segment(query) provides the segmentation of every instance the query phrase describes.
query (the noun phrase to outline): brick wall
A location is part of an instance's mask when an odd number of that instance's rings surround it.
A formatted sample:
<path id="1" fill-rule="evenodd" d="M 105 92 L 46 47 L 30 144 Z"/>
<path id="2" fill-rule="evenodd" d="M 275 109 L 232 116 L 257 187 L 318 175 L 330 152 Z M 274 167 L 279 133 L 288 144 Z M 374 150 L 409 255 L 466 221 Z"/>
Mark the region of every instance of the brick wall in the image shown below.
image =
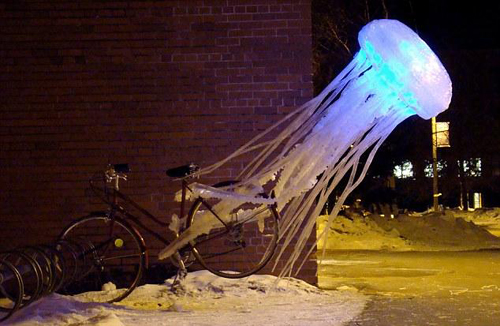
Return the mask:
<path id="1" fill-rule="evenodd" d="M 191 162 L 205 166 L 221 159 L 295 107 L 312 97 L 310 0 L 101 1 L 39 0 L 13 0 L 0 3 L 0 249 L 53 240 L 66 224 L 95 206 L 86 191 L 89 177 L 110 163 L 128 162 L 133 170 L 123 190 L 160 217 L 169 218 L 173 210 L 173 193 L 179 185 L 170 183 L 164 172 L 166 168 Z M 245 162 L 240 161 L 217 172 L 214 179 L 232 178 Z M 152 239 L 146 238 L 154 256 L 162 246 Z M 315 264 L 303 271 L 304 278 L 314 280 Z"/>

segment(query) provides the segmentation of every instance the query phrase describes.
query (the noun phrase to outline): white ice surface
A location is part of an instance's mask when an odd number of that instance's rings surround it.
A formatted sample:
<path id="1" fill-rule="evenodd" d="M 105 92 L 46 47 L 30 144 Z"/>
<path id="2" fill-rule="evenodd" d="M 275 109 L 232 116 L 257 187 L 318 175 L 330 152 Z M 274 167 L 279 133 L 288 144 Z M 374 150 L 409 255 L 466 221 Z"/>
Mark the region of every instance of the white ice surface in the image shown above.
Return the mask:
<path id="1" fill-rule="evenodd" d="M 119 304 L 104 304 L 88 302 L 95 293 L 87 293 L 74 297 L 53 294 L 18 312 L 8 325 L 17 326 L 49 325 L 56 326 L 96 326 L 159 325 L 275 325 L 342 325 L 362 312 L 367 298 L 351 289 L 344 291 L 323 291 L 297 279 L 283 279 L 277 283 L 276 277 L 267 275 L 256 275 L 248 278 L 235 280 L 224 279 L 213 275 L 206 271 L 200 271 L 189 274 L 184 284 L 184 292 L 176 295 L 170 291 L 169 281 L 162 285 L 145 285 L 138 288 L 127 298 Z"/>

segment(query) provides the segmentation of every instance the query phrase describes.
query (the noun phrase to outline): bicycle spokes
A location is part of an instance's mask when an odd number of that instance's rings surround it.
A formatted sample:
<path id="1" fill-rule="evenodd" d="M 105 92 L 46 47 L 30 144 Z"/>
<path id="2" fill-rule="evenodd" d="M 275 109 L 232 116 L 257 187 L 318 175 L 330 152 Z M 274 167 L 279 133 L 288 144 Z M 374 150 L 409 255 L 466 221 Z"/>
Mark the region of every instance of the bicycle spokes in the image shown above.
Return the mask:
<path id="1" fill-rule="evenodd" d="M 197 238 L 192 244 L 193 252 L 200 263 L 215 274 L 226 277 L 241 277 L 249 275 L 261 269 L 271 257 L 276 246 L 278 226 L 277 221 L 277 214 L 272 206 L 260 205 L 256 207 L 249 205 L 240 207 L 230 212 L 218 211 L 218 217 L 214 216 L 210 219 L 212 211 L 216 211 L 218 207 L 217 202 L 210 203 L 210 210 L 206 208 L 207 200 L 199 200 L 195 205 L 189 220 L 189 225 L 196 227 L 196 223 L 210 223 L 211 229 Z M 219 218 L 225 219 L 225 224 L 218 223 Z"/>
<path id="2" fill-rule="evenodd" d="M 100 297 L 96 296 L 95 301 L 117 302 L 127 296 L 137 285 L 140 280 L 145 264 L 145 249 L 142 244 L 142 240 L 126 222 L 116 218 L 112 219 L 106 216 L 89 216 L 76 222 L 65 230 L 61 238 L 76 242 L 85 249 L 81 257 L 87 265 L 86 273 L 80 277 L 78 282 L 65 289 L 69 294 L 85 291 L 100 291 L 109 287 L 104 285 L 111 283 L 119 289 L 124 289 L 115 293 L 109 292 L 107 296 Z"/>

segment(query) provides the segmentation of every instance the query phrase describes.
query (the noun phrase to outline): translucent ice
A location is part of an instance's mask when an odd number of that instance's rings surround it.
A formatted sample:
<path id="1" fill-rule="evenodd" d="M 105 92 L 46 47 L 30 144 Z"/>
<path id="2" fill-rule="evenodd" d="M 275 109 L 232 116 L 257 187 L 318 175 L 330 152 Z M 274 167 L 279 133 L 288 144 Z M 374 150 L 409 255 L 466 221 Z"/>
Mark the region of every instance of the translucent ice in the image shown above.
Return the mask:
<path id="1" fill-rule="evenodd" d="M 452 91 L 451 82 L 446 71 L 437 57 L 427 45 L 417 34 L 400 22 L 393 20 L 376 20 L 363 27 L 358 36 L 358 40 L 362 49 L 375 69 L 380 72 L 381 78 L 376 81 L 380 83 L 388 83 L 390 88 L 397 92 L 398 97 L 410 106 L 421 118 L 428 119 L 447 109 L 451 99 Z"/>
<path id="2" fill-rule="evenodd" d="M 253 189 L 257 186 L 273 191 L 281 214 L 280 227 L 280 238 L 283 244 L 279 257 L 283 254 L 289 245 L 295 247 L 281 274 L 290 274 L 294 268 L 298 270 L 301 266 L 295 265 L 315 225 L 316 218 L 329 197 L 346 174 L 348 179 L 329 217 L 329 224 L 338 213 L 346 198 L 363 179 L 379 147 L 397 125 L 410 116 L 417 114 L 426 119 L 434 116 L 447 109 L 451 99 L 451 82 L 446 71 L 437 57 L 417 34 L 400 22 L 393 20 L 375 20 L 363 27 L 358 38 L 361 48 L 347 67 L 316 97 L 291 113 L 272 127 L 256 137 L 225 159 L 199 172 L 200 175 L 209 173 L 241 154 L 253 153 L 254 158 L 239 175 L 234 199 L 219 197 L 228 194 L 212 192 L 220 201 L 225 212 L 237 208 L 246 195 L 253 195 L 244 189 Z M 206 228 L 188 230 L 189 237 L 183 240 L 184 244 L 201 233 L 206 232 Z M 162 252 L 168 256 L 183 244 L 174 243 Z M 272 132 L 278 128 L 282 129 L 277 136 L 269 139 Z M 210 196 L 210 188 L 204 194 Z M 361 156 L 367 153 L 362 162 Z"/>

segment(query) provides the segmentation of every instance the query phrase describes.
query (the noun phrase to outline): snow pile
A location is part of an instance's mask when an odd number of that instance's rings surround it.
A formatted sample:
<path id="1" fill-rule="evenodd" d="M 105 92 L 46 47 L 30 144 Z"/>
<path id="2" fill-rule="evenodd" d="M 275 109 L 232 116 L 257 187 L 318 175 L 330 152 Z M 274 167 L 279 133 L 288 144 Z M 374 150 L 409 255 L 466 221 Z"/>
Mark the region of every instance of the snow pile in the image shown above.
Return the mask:
<path id="1" fill-rule="evenodd" d="M 171 291 L 172 280 L 168 280 L 162 285 L 145 285 L 138 288 L 128 297 L 118 304 L 102 304 L 89 302 L 93 297 L 106 295 L 106 292 L 89 292 L 73 297 L 64 296 L 53 294 L 22 310 L 11 320 L 9 325 L 22 326 L 34 325 L 75 326 L 180 325 L 342 325 L 361 313 L 366 303 L 366 297 L 354 291 L 323 291 L 302 281 L 295 279 L 286 279 L 278 280 L 275 276 L 263 275 L 256 275 L 243 279 L 230 280 L 215 276 L 206 271 L 200 271 L 189 274 L 181 287 L 175 293 Z"/>
<path id="2" fill-rule="evenodd" d="M 500 231 L 500 209 L 490 211 L 486 214 L 479 212 L 466 212 L 449 210 L 444 212 L 406 215 L 408 214 L 401 214 L 394 218 L 382 216 L 376 214 L 365 216 L 355 212 L 351 211 L 343 216 L 339 215 L 330 227 L 326 246 L 321 240 L 318 245 L 318 249 L 337 250 L 394 250 L 399 251 L 418 250 L 422 251 L 431 250 L 471 250 L 493 248 L 500 248 L 500 239 L 489 232 L 484 226 L 488 225 L 490 229 L 495 227 Z M 326 227 L 327 216 L 321 216 L 318 221 L 318 236 Z"/>
<path id="3" fill-rule="evenodd" d="M 401 239 L 396 231 L 388 232 L 381 228 L 373 219 L 356 214 L 349 214 L 349 216 L 344 216 L 340 215 L 335 218 L 330 226 L 326 243 L 322 239 L 318 243 L 318 250 L 324 249 L 331 250 L 377 250 L 396 249 L 406 246 L 405 240 Z M 328 221 L 328 216 L 319 216 L 317 226 L 317 231 L 318 239 L 324 230 Z"/>
<path id="4" fill-rule="evenodd" d="M 98 326 L 124 326 L 113 310 L 112 305 L 88 302 L 83 302 L 73 297 L 56 294 L 52 294 L 35 302 L 29 306 L 20 310 L 10 319 L 5 322 L 8 325 L 22 326 L 45 325 Z"/>
<path id="5" fill-rule="evenodd" d="M 454 211 L 455 216 L 460 217 L 467 221 L 471 221 L 475 224 L 484 228 L 489 232 L 495 236 L 500 237 L 500 208 L 485 208 L 481 209 L 477 209 L 473 211 Z"/>

